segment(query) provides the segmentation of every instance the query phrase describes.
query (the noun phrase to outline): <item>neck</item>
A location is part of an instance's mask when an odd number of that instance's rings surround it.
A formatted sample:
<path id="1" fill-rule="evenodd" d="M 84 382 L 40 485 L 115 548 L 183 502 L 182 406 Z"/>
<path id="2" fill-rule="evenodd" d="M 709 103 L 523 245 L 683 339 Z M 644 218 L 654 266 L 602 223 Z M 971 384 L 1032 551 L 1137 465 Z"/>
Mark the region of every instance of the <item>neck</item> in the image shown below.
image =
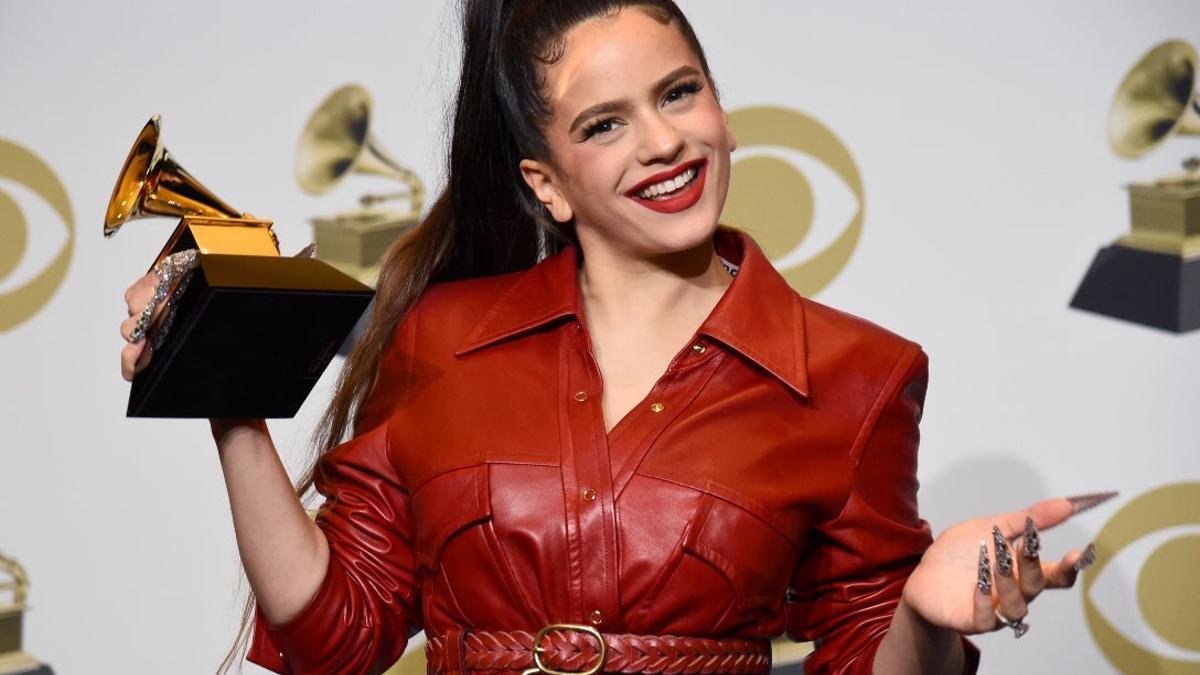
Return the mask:
<path id="1" fill-rule="evenodd" d="M 731 282 L 731 276 L 720 262 L 715 250 L 713 238 L 709 237 L 700 245 L 694 248 L 650 257 L 639 257 L 621 253 L 603 245 L 587 246 L 587 242 L 581 240 L 582 263 L 579 273 L 580 290 L 585 313 L 591 323 L 611 325 L 615 322 L 635 322 L 643 325 L 669 322 L 683 314 L 708 313 Z"/>

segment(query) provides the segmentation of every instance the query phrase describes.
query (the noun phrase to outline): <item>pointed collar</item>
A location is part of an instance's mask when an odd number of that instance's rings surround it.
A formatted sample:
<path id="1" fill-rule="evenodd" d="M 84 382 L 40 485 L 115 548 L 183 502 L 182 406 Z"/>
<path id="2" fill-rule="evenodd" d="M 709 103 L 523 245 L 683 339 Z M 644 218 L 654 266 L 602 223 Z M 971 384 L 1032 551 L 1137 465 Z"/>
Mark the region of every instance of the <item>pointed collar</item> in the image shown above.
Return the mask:
<path id="1" fill-rule="evenodd" d="M 799 296 L 773 266 L 750 236 L 742 231 L 720 226 L 714 236 L 718 254 L 739 266 L 737 274 L 712 311 L 697 331 L 721 342 L 768 372 L 802 396 L 807 397 L 809 392 L 805 355 L 805 328 L 803 306 Z M 566 317 L 581 317 L 582 310 L 577 271 L 578 257 L 575 247 L 568 246 L 560 252 L 543 260 L 533 267 L 515 274 L 511 283 L 471 332 L 455 354 L 460 356 L 527 333 Z"/>

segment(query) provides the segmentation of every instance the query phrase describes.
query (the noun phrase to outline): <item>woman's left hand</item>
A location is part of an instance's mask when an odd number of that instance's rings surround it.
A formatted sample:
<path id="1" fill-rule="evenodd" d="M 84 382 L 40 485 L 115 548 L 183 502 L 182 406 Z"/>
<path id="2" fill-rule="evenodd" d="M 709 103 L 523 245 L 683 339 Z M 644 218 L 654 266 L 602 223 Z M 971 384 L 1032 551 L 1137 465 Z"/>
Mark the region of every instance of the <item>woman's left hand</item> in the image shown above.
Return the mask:
<path id="1" fill-rule="evenodd" d="M 926 552 L 907 582 L 904 591 L 904 601 L 930 624 L 968 634 L 994 631 L 1006 625 L 1013 627 L 1019 637 L 1027 627 L 1023 622 L 1029 603 L 1046 588 L 1068 588 L 1073 586 L 1079 571 L 1094 562 L 1095 550 L 1091 543 L 1082 550 L 1073 550 L 1059 560 L 1048 562 L 1040 560 L 1040 531 L 1048 529 L 1083 511 L 1111 498 L 1116 493 L 1098 493 L 1093 495 L 1045 500 L 1023 510 L 965 521 L 944 531 Z"/>

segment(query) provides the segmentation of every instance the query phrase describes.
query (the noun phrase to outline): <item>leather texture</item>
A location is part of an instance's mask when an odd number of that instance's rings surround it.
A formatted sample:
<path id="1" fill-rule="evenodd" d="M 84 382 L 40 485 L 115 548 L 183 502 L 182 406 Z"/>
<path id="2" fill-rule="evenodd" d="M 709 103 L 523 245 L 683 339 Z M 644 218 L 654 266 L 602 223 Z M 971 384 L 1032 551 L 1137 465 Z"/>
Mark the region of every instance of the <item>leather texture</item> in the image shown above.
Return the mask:
<path id="1" fill-rule="evenodd" d="M 601 632 L 682 637 L 816 640 L 816 649 L 804 665 L 807 673 L 868 673 L 907 577 L 932 539 L 917 511 L 916 458 L 928 360 L 918 345 L 866 321 L 798 296 L 747 234 L 721 226 L 714 235 L 719 255 L 741 266 L 721 300 L 642 401 L 605 434 L 600 373 L 592 356 L 577 283 L 578 251 L 571 247 L 523 272 L 432 285 L 398 327 L 357 426 L 361 433 L 319 461 L 317 487 L 327 498 L 317 518 L 331 545 L 328 576 L 302 613 L 282 626 L 271 626 L 259 612 L 248 659 L 278 673 L 378 673 L 398 660 L 410 635 L 423 628 L 432 639 L 463 631 L 535 631 L 550 623 L 592 624 Z"/>
<path id="2" fill-rule="evenodd" d="M 686 638 L 601 633 L 606 647 L 603 663 L 604 671 L 611 673 L 663 673 L 673 675 L 705 675 L 714 674 L 745 675 L 768 672 L 771 664 L 771 644 L 764 640 Z M 427 642 L 428 671 L 432 673 L 472 672 L 485 671 L 485 675 L 517 675 L 534 666 L 533 649 L 537 634 L 527 631 L 474 631 L 463 634 L 461 641 L 436 636 Z M 595 638 L 576 630 L 550 630 L 537 642 L 544 668 L 561 672 L 581 673 L 598 665 L 601 654 Z M 462 660 L 462 670 L 455 671 L 448 664 L 456 657 Z M 460 655 L 450 654 L 459 649 Z"/>

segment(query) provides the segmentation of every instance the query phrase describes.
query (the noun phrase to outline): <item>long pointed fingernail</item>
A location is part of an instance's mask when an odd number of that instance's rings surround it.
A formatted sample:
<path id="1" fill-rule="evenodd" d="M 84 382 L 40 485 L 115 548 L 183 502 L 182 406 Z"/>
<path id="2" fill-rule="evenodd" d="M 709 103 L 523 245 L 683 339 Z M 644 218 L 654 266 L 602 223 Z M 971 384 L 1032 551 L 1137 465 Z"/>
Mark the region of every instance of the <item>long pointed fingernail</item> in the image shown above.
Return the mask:
<path id="1" fill-rule="evenodd" d="M 977 586 L 980 593 L 986 595 L 990 595 L 992 588 L 992 581 L 991 568 L 986 541 L 980 539 L 980 546 L 978 562 L 978 575 Z"/>
<path id="2" fill-rule="evenodd" d="M 1093 508 L 1117 496 L 1118 492 L 1114 490 L 1066 497 L 1073 507 L 1073 514 L 1077 515 Z"/>
<path id="3" fill-rule="evenodd" d="M 993 534 L 993 546 L 996 554 L 997 572 L 1002 576 L 1007 577 L 1011 577 L 1013 559 L 1006 540 L 1002 532 L 998 526 L 993 525 L 992 536 Z"/>
<path id="4" fill-rule="evenodd" d="M 1025 522 L 1025 528 L 1023 538 L 1022 553 L 1025 558 L 1032 560 L 1038 560 L 1040 555 L 1040 536 L 1032 517 L 1027 516 Z"/>
<path id="5" fill-rule="evenodd" d="M 1094 543 L 1089 543 L 1084 550 L 1082 555 L 1079 560 L 1075 563 L 1074 568 L 1077 572 L 1081 572 L 1089 567 L 1095 562 L 1096 556 L 1096 548 Z"/>

